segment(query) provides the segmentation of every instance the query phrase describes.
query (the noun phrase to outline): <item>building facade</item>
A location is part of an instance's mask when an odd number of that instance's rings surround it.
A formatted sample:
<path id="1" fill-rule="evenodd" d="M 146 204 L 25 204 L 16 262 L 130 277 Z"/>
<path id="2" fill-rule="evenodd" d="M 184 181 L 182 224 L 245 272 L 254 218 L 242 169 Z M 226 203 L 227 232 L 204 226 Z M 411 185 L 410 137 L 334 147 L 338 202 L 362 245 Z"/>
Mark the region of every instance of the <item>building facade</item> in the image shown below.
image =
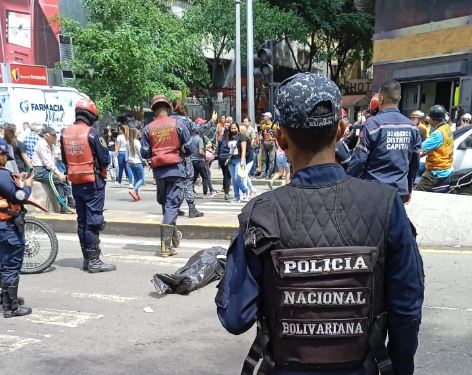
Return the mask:
<path id="1" fill-rule="evenodd" d="M 405 114 L 417 109 L 427 112 L 432 105 L 441 103 L 450 112 L 453 118 L 472 110 L 472 2 L 468 0 L 408 0 L 386 1 L 377 0 L 375 8 L 376 18 L 374 41 L 374 78 L 373 87 L 375 91 L 386 80 L 394 78 L 402 83 L 402 96 L 401 109 Z"/>

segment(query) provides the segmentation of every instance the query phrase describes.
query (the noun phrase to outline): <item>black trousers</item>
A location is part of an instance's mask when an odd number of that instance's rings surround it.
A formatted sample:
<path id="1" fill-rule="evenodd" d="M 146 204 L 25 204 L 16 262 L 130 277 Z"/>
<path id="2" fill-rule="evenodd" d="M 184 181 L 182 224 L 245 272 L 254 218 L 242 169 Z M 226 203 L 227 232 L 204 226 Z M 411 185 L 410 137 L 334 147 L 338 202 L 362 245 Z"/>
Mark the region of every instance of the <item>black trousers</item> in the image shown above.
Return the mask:
<path id="1" fill-rule="evenodd" d="M 209 182 L 209 178 L 207 166 L 205 161 L 203 160 L 192 160 L 194 171 L 193 183 L 195 184 L 195 183 L 200 175 L 202 177 L 203 191 L 204 194 L 207 194 L 209 189 L 211 190 Z"/>
<path id="2" fill-rule="evenodd" d="M 418 191 L 433 191 L 434 188 L 439 186 L 446 185 L 447 185 L 449 181 L 449 177 L 443 178 L 436 178 L 430 170 L 426 170 L 421 177 L 414 189 Z"/>
<path id="3" fill-rule="evenodd" d="M 223 173 L 223 189 L 225 194 L 229 194 L 229 192 L 231 184 L 231 176 L 228 165 L 226 165 L 226 163 L 227 159 L 220 159 L 219 158 L 218 163 Z"/>

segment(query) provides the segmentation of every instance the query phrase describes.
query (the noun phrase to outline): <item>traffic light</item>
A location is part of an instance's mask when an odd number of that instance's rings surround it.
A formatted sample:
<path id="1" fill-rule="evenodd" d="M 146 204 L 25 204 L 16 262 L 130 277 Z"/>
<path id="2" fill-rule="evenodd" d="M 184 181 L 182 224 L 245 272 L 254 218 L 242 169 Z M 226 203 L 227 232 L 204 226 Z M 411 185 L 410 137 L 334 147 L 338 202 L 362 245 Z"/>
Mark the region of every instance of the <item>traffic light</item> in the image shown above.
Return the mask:
<path id="1" fill-rule="evenodd" d="M 274 70 L 272 64 L 271 65 L 272 54 L 271 50 L 267 48 L 259 48 L 256 55 L 254 57 L 254 68 L 255 66 L 254 72 L 255 78 L 262 78 L 264 82 L 264 85 L 270 85 L 273 80 L 273 72 Z"/>

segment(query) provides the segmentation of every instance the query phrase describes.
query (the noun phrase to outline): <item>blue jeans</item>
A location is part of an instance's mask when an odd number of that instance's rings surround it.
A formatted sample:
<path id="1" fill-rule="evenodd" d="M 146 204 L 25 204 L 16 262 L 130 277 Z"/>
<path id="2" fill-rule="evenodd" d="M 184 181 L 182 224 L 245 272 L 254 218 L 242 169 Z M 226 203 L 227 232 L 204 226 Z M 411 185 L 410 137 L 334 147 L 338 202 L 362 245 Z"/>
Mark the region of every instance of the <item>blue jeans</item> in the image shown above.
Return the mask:
<path id="1" fill-rule="evenodd" d="M 244 179 L 241 179 L 238 175 L 238 171 L 240 163 L 240 159 L 230 159 L 229 164 L 229 169 L 233 183 L 233 188 L 235 199 L 236 200 L 240 200 L 240 190 L 244 193 L 242 194 L 246 194 L 248 193 L 248 189 Z"/>
<path id="2" fill-rule="evenodd" d="M 118 154 L 118 166 L 119 170 L 118 171 L 117 182 L 121 184 L 122 180 L 123 172 L 125 170 L 130 184 L 133 184 L 133 177 L 131 169 L 128 164 L 126 160 L 126 152 L 121 150 Z"/>
<path id="3" fill-rule="evenodd" d="M 139 189 L 144 182 L 144 168 L 142 164 L 143 163 L 133 164 L 135 163 L 130 163 L 129 165 L 133 175 L 134 185 L 134 189 L 138 194 Z"/>
<path id="4" fill-rule="evenodd" d="M 253 163 L 249 173 L 249 176 L 255 176 L 255 174 L 257 170 L 258 164 L 259 150 L 259 146 L 255 146 L 254 148 L 253 146 Z"/>

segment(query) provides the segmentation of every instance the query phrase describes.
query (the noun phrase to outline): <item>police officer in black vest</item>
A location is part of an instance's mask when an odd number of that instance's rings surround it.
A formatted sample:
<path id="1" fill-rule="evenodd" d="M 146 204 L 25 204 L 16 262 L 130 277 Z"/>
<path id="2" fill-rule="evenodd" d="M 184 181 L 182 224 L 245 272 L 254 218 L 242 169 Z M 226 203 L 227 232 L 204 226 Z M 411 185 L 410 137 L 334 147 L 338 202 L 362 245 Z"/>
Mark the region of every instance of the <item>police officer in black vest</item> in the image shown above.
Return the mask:
<path id="1" fill-rule="evenodd" d="M 424 291 L 422 260 L 416 243 L 414 231 L 396 189 L 378 182 L 362 180 L 347 176 L 342 167 L 335 162 L 335 144 L 345 131 L 341 116 L 341 93 L 333 82 L 322 76 L 309 73 L 300 73 L 286 80 L 279 87 L 276 96 L 276 120 L 280 124 L 277 139 L 293 166 L 294 174 L 289 185 L 264 194 L 249 202 L 239 217 L 240 229 L 228 252 L 227 267 L 216 298 L 218 316 L 224 327 L 232 334 L 242 334 L 257 321 L 258 335 L 243 366 L 242 374 L 253 374 L 257 360 L 263 359 L 258 374 L 295 375 L 330 375 L 413 374 Z M 384 340 L 388 331 L 388 348 Z M 365 205 L 365 196 L 369 197 L 369 204 Z"/>

